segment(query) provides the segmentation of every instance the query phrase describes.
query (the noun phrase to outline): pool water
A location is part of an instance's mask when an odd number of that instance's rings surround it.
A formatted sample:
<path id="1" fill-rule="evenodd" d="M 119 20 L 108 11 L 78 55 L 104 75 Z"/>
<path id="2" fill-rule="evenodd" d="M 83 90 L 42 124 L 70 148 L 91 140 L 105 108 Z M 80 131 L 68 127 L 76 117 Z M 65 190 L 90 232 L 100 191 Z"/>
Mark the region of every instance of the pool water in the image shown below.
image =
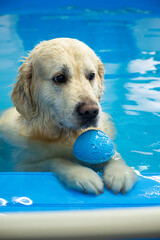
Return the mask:
<path id="1" fill-rule="evenodd" d="M 117 132 L 115 141 L 118 150 L 127 163 L 142 173 L 160 173 L 160 2 L 155 0 L 142 1 L 101 1 L 91 1 L 82 1 L 78 2 L 71 0 L 66 2 L 61 0 L 61 5 L 52 1 L 45 3 L 39 0 L 33 1 L 19 1 L 14 2 L 10 0 L 6 1 L 0 1 L 0 107 L 0 112 L 12 106 L 9 94 L 15 81 L 21 57 L 26 55 L 37 44 L 41 41 L 59 37 L 67 37 L 76 38 L 88 44 L 96 53 L 101 59 L 105 66 L 105 90 L 102 99 L 102 106 L 103 110 L 111 115 L 116 126 Z M 3 155 L 0 155 L 0 171 L 10 171 L 4 163 Z M 4 146 L 0 145 L 0 153 Z"/>

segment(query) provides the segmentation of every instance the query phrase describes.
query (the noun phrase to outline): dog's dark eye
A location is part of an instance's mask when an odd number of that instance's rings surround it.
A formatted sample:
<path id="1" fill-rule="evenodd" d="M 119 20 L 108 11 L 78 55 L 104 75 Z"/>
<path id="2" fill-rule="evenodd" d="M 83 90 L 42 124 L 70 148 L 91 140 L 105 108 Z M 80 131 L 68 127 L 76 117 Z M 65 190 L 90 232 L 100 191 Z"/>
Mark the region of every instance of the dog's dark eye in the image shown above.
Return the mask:
<path id="1" fill-rule="evenodd" d="M 89 78 L 88 77 L 89 81 L 92 81 L 95 77 L 95 73 L 90 73 Z"/>
<path id="2" fill-rule="evenodd" d="M 60 75 L 56 75 L 58 76 L 53 77 L 52 81 L 56 83 L 65 83 L 66 82 L 66 78 L 65 75 L 61 74 Z"/>

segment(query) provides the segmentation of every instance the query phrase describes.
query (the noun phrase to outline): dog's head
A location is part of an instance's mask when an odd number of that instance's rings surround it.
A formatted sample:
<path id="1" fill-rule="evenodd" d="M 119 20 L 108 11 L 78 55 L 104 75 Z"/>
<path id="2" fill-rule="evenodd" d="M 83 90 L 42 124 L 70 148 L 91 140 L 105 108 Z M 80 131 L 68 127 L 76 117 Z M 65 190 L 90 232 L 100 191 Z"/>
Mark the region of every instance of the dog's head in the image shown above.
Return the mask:
<path id="1" fill-rule="evenodd" d="M 65 38 L 56 39 L 42 42 L 33 49 L 28 57 L 24 61 L 19 70 L 18 80 L 16 83 L 12 92 L 12 98 L 17 110 L 26 120 L 31 121 L 40 117 L 44 119 L 44 124 L 48 124 L 45 119 L 55 120 L 53 121 L 60 127 L 75 129 L 87 128 L 92 126 L 96 127 L 98 124 L 101 112 L 100 103 L 99 105 L 103 87 L 103 79 L 104 71 L 103 64 L 93 51 L 86 45 L 78 40 Z"/>

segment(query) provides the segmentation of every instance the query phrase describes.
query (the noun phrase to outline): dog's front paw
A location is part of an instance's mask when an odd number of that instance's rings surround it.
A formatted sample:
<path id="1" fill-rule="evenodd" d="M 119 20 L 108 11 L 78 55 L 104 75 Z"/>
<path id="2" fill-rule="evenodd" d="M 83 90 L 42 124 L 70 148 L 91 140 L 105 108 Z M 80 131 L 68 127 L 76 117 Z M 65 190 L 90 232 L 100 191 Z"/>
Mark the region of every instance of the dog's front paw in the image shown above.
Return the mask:
<path id="1" fill-rule="evenodd" d="M 113 160 L 105 167 L 104 172 L 104 181 L 106 185 L 107 188 L 112 190 L 115 193 L 121 192 L 124 193 L 130 190 L 131 190 L 137 179 L 137 177 L 134 171 L 131 167 L 129 167 L 123 162 L 115 161 Z"/>
<path id="2" fill-rule="evenodd" d="M 69 188 L 71 188 L 80 191 L 84 193 L 88 193 L 98 195 L 101 193 L 103 193 L 103 182 L 102 180 L 97 173 L 90 169 L 85 167 L 79 166 L 75 166 L 68 170 L 67 171 L 57 175 L 57 176 L 61 182 L 62 182 Z"/>

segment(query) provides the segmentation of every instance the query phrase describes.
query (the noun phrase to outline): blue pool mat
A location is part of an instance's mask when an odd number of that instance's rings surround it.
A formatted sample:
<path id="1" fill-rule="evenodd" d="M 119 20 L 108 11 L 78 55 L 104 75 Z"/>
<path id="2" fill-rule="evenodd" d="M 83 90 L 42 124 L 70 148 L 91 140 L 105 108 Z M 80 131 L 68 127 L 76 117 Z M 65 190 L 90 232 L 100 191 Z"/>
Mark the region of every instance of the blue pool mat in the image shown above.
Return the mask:
<path id="1" fill-rule="evenodd" d="M 1 188 L 0 195 L 0 212 L 34 211 L 44 211 L 69 210 L 92 209 L 114 208 L 117 207 L 130 207 L 153 206 L 160 206 L 160 175 L 152 174 L 143 176 L 139 176 L 139 180 L 134 187 L 129 193 L 125 194 L 120 194 L 114 195 L 111 191 L 105 190 L 103 195 L 96 196 L 87 194 L 83 194 L 73 190 L 66 189 L 57 179 L 54 174 L 50 173 L 8 173 L 0 173 L 0 184 Z"/>

